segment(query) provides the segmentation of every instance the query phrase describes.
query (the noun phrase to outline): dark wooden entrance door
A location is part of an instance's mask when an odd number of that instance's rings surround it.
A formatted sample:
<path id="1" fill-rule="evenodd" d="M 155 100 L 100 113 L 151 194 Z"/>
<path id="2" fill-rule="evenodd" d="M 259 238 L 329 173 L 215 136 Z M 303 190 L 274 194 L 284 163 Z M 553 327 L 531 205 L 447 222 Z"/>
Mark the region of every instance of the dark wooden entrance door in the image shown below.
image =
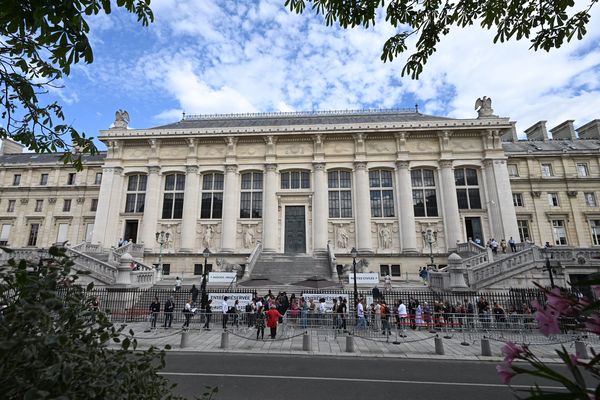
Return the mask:
<path id="1" fill-rule="evenodd" d="M 137 243 L 138 227 L 139 221 L 137 220 L 126 220 L 125 225 L 125 230 L 123 238 L 125 240 L 133 242 L 133 243 Z"/>
<path id="2" fill-rule="evenodd" d="M 481 223 L 481 219 L 478 217 L 465 217 L 465 226 L 466 230 L 467 238 L 472 240 L 477 243 L 477 239 L 481 240 L 480 241 L 479 245 L 485 246 L 485 243 Z"/>
<path id="3" fill-rule="evenodd" d="M 305 223 L 305 206 L 285 206 L 285 253 L 306 253 Z"/>

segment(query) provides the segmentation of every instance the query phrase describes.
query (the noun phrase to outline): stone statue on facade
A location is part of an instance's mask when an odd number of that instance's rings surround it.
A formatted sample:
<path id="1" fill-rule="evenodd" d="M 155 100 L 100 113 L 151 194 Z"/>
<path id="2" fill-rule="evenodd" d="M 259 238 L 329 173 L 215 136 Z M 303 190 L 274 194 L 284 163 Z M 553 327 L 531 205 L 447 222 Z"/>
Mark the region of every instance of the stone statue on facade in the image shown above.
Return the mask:
<path id="1" fill-rule="evenodd" d="M 114 129 L 115 128 L 127 128 L 129 123 L 130 119 L 128 112 L 120 109 L 116 111 L 115 116 L 115 120 L 113 124 Z"/>
<path id="2" fill-rule="evenodd" d="M 203 246 L 207 248 L 211 248 L 212 246 L 212 242 L 214 234 L 212 226 L 208 225 L 205 229 L 203 239 Z"/>
<path id="3" fill-rule="evenodd" d="M 482 98 L 478 98 L 476 101 L 475 105 L 475 109 L 478 113 L 478 118 L 487 117 L 495 117 L 497 116 L 493 115 L 492 102 L 491 98 L 485 96 Z"/>
<path id="4" fill-rule="evenodd" d="M 348 246 L 349 235 L 346 229 L 342 226 L 340 226 L 337 230 L 337 247 L 340 248 L 347 248 Z"/>
<path id="5" fill-rule="evenodd" d="M 380 242 L 380 246 L 384 249 L 388 249 L 391 248 L 392 242 L 392 238 L 391 231 L 387 224 L 383 224 L 379 231 Z"/>
<path id="6" fill-rule="evenodd" d="M 243 239 L 244 248 L 251 248 L 254 246 L 255 240 L 255 233 L 254 229 L 250 226 L 247 226 L 244 232 Z"/>

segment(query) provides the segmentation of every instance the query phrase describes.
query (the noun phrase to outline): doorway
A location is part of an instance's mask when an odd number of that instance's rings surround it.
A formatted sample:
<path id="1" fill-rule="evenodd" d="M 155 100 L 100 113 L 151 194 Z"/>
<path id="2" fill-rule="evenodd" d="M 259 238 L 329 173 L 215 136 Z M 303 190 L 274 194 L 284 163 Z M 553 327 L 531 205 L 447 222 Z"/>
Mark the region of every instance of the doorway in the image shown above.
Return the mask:
<path id="1" fill-rule="evenodd" d="M 285 206 L 285 238 L 284 236 L 285 243 L 284 248 L 285 253 L 306 253 L 305 211 L 305 206 Z"/>
<path id="2" fill-rule="evenodd" d="M 138 220 L 126 220 L 125 223 L 125 229 L 123 239 L 133 243 L 137 243 L 138 226 L 139 222 Z"/>
<path id="3" fill-rule="evenodd" d="M 485 242 L 482 229 L 481 221 L 481 217 L 465 217 L 465 224 L 467 239 L 470 238 L 476 243 L 481 244 L 479 245 L 485 246 Z"/>

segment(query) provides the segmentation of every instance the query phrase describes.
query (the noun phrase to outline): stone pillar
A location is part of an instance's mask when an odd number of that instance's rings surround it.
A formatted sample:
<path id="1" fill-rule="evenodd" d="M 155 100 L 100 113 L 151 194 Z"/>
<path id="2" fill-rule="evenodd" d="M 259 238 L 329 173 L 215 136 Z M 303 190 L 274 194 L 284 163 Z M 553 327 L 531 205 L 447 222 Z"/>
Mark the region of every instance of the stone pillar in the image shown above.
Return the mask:
<path id="1" fill-rule="evenodd" d="M 397 167 L 397 190 L 399 202 L 399 224 L 401 228 L 401 236 L 402 252 L 416 252 L 416 231 L 414 211 L 412 196 L 412 187 L 411 178 L 408 161 L 399 161 L 396 163 Z"/>
<path id="2" fill-rule="evenodd" d="M 356 221 L 355 225 L 356 239 L 356 247 L 359 252 L 372 252 L 371 221 L 370 192 L 368 175 L 366 162 L 355 162 L 355 181 L 356 183 L 354 192 L 356 196 Z"/>
<path id="3" fill-rule="evenodd" d="M 234 252 L 237 246 L 236 244 L 237 232 L 237 222 L 239 214 L 239 207 L 238 194 L 240 190 L 236 165 L 227 165 L 224 185 L 223 204 L 223 213 L 221 241 L 221 252 Z"/>
<path id="4" fill-rule="evenodd" d="M 146 190 L 144 210 L 141 234 L 142 241 L 146 250 L 153 251 L 156 245 L 157 222 L 160 215 L 159 204 L 160 206 L 160 195 L 162 192 L 160 170 L 160 166 L 150 166 L 148 169 L 148 176 Z"/>
<path id="5" fill-rule="evenodd" d="M 447 269 L 449 273 L 450 277 L 450 281 L 449 285 L 451 291 L 463 291 L 468 289 L 467 285 L 464 278 L 464 273 L 465 271 L 462 266 L 462 259 L 457 253 L 452 253 L 448 258 L 448 265 Z"/>
<path id="6" fill-rule="evenodd" d="M 133 257 L 128 253 L 124 253 L 119 259 L 119 265 L 117 268 L 117 275 L 116 284 L 130 286 L 131 284 L 131 262 L 133 261 Z"/>
<path id="7" fill-rule="evenodd" d="M 118 228 L 120 228 L 119 219 L 119 214 L 122 210 L 121 198 L 123 189 L 122 167 L 108 167 L 103 169 L 103 179 L 101 184 L 98 205 L 98 210 L 96 214 L 96 222 L 94 225 L 93 237 L 92 241 L 95 243 L 100 243 L 105 247 L 116 246 L 119 236 Z"/>
<path id="8" fill-rule="evenodd" d="M 196 229 L 198 216 L 199 194 L 199 182 L 198 167 L 194 165 L 188 165 L 186 168 L 186 176 L 184 194 L 184 201 L 181 226 L 181 245 L 180 250 L 183 252 L 193 252 L 196 248 Z"/>
<path id="9" fill-rule="evenodd" d="M 498 197 L 498 192 L 495 179 L 493 166 L 494 160 L 484 160 L 482 172 L 485 186 L 486 198 L 485 206 L 488 211 L 488 215 L 490 222 L 490 231 L 491 237 L 496 239 L 499 243 L 503 235 L 501 219 L 501 210 Z M 512 193 L 509 187 L 509 194 Z M 503 213 L 505 210 L 501 209 Z M 512 203 L 512 197 L 511 199 L 511 205 Z"/>
<path id="10" fill-rule="evenodd" d="M 314 163 L 314 186 L 313 209 L 312 227 L 313 229 L 313 251 L 326 251 L 328 236 L 327 230 L 328 226 L 328 196 L 327 177 L 324 163 Z"/>
<path id="11" fill-rule="evenodd" d="M 512 192 L 506 162 L 505 160 L 494 160 L 493 167 L 495 178 L 496 188 L 498 195 L 499 214 L 501 219 L 503 234 L 501 238 L 504 238 L 508 241 L 511 236 L 517 241 L 519 240 L 519 235 L 516 214 L 512 197 Z"/>
<path id="12" fill-rule="evenodd" d="M 265 167 L 266 172 L 265 176 L 264 195 L 263 220 L 263 252 L 276 252 L 279 247 L 279 239 L 278 235 L 279 231 L 278 216 L 278 203 L 276 194 L 277 186 L 277 164 L 266 164 Z"/>
<path id="13" fill-rule="evenodd" d="M 456 189 L 453 168 L 451 160 L 440 160 L 441 182 L 441 186 L 443 197 L 443 201 L 444 223 L 446 231 L 446 245 L 448 250 L 456 249 L 456 242 L 461 239 L 460 220 L 458 205 L 456 194 Z"/>

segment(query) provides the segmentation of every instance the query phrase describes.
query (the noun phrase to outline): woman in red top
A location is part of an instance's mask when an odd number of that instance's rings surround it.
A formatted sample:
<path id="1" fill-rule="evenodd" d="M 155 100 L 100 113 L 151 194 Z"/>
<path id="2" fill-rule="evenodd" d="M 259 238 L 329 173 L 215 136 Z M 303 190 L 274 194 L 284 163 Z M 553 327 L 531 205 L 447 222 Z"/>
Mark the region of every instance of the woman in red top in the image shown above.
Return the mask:
<path id="1" fill-rule="evenodd" d="M 283 317 L 276 308 L 274 304 L 273 304 L 269 310 L 265 313 L 267 318 L 267 324 L 266 324 L 270 329 L 270 334 L 271 339 L 275 339 L 276 335 L 278 320 Z"/>

